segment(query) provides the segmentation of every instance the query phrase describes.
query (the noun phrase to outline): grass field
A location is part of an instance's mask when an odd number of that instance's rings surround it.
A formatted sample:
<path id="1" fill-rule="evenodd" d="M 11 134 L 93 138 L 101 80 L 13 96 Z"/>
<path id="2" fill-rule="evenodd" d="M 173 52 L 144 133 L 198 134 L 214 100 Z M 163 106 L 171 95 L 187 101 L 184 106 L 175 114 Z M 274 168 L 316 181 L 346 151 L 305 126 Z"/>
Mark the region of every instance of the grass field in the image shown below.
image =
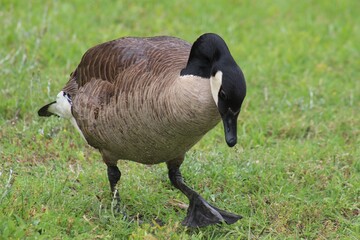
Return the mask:
<path id="1" fill-rule="evenodd" d="M 360 239 L 360 1 L 341 0 L 297 1 L 287 0 L 265 1 L 166 1 L 79 1 L 32 1 L 0 0 L 0 239 L 274 239 Z M 232 225 L 211 226 L 199 229 L 186 229 L 180 225 L 187 212 L 182 206 L 187 203 L 186 197 L 170 185 L 165 164 L 146 166 L 130 162 L 121 162 L 119 166 L 122 172 L 120 188 L 124 208 L 129 215 L 138 216 L 144 223 L 129 222 L 113 215 L 105 165 L 97 151 L 86 145 L 68 122 L 57 118 L 42 119 L 37 116 L 38 108 L 52 100 L 65 83 L 87 49 L 98 43 L 124 36 L 174 35 L 192 42 L 203 32 L 216 32 L 225 39 L 233 55 L 243 70 L 247 80 L 248 92 L 238 124 L 238 145 L 230 150 L 224 141 L 221 124 L 210 132 L 188 153 L 182 171 L 188 184 L 217 206 L 242 215 L 243 219 Z"/>

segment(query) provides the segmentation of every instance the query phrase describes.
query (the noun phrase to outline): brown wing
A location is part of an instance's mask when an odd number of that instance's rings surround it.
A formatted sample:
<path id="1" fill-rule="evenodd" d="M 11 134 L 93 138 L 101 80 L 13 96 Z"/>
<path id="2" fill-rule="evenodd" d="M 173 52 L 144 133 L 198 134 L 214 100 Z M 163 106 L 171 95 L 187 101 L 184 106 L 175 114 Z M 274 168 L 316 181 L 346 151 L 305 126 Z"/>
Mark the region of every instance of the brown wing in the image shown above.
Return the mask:
<path id="1" fill-rule="evenodd" d="M 106 125 L 106 129 L 112 122 L 107 119 L 102 119 L 100 125 L 98 117 L 113 119 L 121 112 L 114 103 L 120 95 L 126 104 L 127 112 L 133 112 L 133 108 L 140 105 L 148 99 L 152 95 L 151 99 L 156 99 L 161 89 L 166 89 L 166 85 L 171 84 L 178 79 L 181 70 L 185 68 L 191 47 L 189 43 L 179 39 L 171 37 L 155 37 L 151 38 L 123 38 L 98 45 L 90 49 L 86 52 L 77 68 L 71 76 L 71 78 L 63 90 L 69 93 L 73 101 L 72 112 L 80 128 L 87 139 L 89 144 L 93 146 L 98 146 L 102 142 L 99 138 L 110 134 L 96 131 L 102 125 Z M 156 82 L 156 89 L 148 88 Z M 114 106 L 107 108 L 106 106 L 112 101 Z M 133 99 L 128 101 L 129 98 Z"/>
<path id="2" fill-rule="evenodd" d="M 155 77 L 172 70 L 177 71 L 184 67 L 184 62 L 186 63 L 191 46 L 189 43 L 177 38 L 162 36 L 164 37 L 140 38 L 122 38 L 101 44 L 89 49 L 84 55 L 76 70 L 72 73 L 68 84 L 64 87 L 64 91 L 68 92 L 72 95 L 76 94 L 75 89 L 80 88 L 89 82 L 98 79 L 114 84 L 118 81 L 133 81 L 140 78 L 139 74 L 150 74 Z M 134 68 L 137 65 L 137 72 L 131 72 L 132 79 L 125 79 L 120 76 L 130 68 Z"/>

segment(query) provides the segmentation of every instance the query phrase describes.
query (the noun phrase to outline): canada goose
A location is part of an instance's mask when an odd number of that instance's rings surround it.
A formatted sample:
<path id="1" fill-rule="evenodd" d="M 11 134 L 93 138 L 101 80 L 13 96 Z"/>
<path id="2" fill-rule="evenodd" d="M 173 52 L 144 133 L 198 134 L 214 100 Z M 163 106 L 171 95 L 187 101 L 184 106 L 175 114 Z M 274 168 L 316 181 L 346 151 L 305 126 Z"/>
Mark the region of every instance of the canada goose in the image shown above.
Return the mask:
<path id="1" fill-rule="evenodd" d="M 121 200 L 115 186 L 122 175 L 117 166 L 118 159 L 130 160 L 145 164 L 167 163 L 169 178 L 172 184 L 186 195 L 190 203 L 183 226 L 198 227 L 224 222 L 231 224 L 239 220 L 241 216 L 221 210 L 209 204 L 197 193 L 185 184 L 179 169 L 184 159 L 185 153 L 222 119 L 226 143 L 231 147 L 237 143 L 237 120 L 246 92 L 246 85 L 242 71 L 233 58 L 224 40 L 216 34 L 208 33 L 200 36 L 192 45 L 185 41 L 174 37 L 165 36 L 142 38 L 125 37 L 98 45 L 87 51 L 75 71 L 70 75 L 70 79 L 54 101 L 41 108 L 38 112 L 39 116 L 47 116 L 55 115 L 69 119 L 89 144 L 99 150 L 106 165 L 111 189 L 117 200 Z"/>

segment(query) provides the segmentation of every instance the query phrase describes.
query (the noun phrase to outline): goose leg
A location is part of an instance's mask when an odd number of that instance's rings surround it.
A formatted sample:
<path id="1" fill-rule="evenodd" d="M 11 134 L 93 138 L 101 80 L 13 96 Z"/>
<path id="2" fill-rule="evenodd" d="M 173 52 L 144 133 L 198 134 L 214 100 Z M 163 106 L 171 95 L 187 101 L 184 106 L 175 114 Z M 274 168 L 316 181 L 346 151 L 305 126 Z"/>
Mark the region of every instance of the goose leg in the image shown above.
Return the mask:
<path id="1" fill-rule="evenodd" d="M 217 208 L 211 205 L 206 201 L 196 192 L 185 184 L 184 182 L 179 168 L 184 158 L 183 155 L 182 157 L 171 161 L 167 162 L 169 179 L 174 186 L 187 196 L 190 202 L 186 217 L 183 221 L 182 224 L 189 227 L 203 227 L 208 225 L 221 223 L 226 222 L 227 224 L 231 224 L 242 218 L 241 216 L 231 213 L 225 211 Z"/>
<path id="2" fill-rule="evenodd" d="M 116 185 L 120 179 L 121 175 L 121 173 L 117 166 L 112 165 L 108 165 L 107 169 L 108 177 L 112 194 L 113 200 L 115 203 L 113 206 L 114 211 L 117 213 L 121 212 L 120 203 L 120 196 L 118 191 L 116 187 Z M 124 217 L 126 217 L 125 214 Z"/>
<path id="3" fill-rule="evenodd" d="M 120 179 L 121 175 L 121 173 L 117 166 L 108 166 L 107 169 L 108 177 L 112 194 L 115 200 L 116 198 L 117 202 L 120 202 L 120 198 L 117 188 L 116 190 L 116 185 Z"/>
<path id="4" fill-rule="evenodd" d="M 117 166 L 117 161 L 118 161 L 117 157 L 112 155 L 112 154 L 107 151 L 103 149 L 99 149 L 100 152 L 102 156 L 104 162 L 107 166 L 107 171 L 108 179 L 110 184 L 110 188 L 112 193 L 112 209 L 113 209 L 115 213 L 117 213 L 121 212 L 120 205 L 120 196 L 116 186 L 119 181 L 121 177 L 121 173 L 118 167 Z"/>

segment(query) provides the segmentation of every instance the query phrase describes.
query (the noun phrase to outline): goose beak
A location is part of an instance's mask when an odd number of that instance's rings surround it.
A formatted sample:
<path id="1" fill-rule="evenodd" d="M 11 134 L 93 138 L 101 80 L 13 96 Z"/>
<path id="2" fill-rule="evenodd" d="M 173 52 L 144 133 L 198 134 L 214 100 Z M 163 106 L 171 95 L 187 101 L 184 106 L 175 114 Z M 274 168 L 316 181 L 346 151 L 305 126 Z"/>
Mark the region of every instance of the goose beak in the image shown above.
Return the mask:
<path id="1" fill-rule="evenodd" d="M 223 124 L 224 126 L 225 138 L 226 142 L 229 147 L 233 147 L 237 142 L 237 120 L 238 114 L 236 114 L 229 108 L 227 112 L 222 117 Z"/>

